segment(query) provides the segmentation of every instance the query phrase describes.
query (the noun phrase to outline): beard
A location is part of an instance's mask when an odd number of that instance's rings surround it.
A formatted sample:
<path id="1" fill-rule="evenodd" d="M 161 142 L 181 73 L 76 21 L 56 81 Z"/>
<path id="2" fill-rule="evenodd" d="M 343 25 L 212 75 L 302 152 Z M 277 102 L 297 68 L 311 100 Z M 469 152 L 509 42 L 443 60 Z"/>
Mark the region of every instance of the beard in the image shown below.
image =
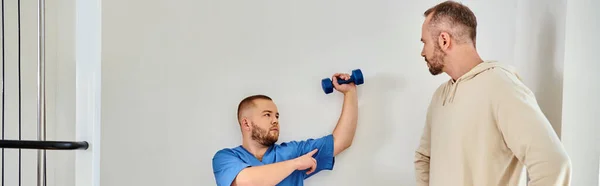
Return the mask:
<path id="1" fill-rule="evenodd" d="M 252 139 L 265 146 L 270 146 L 274 144 L 278 141 L 278 132 L 277 132 L 274 134 L 270 133 L 270 130 L 265 130 L 259 127 L 252 122 L 253 123 L 251 123 L 253 127 L 251 137 Z"/>
<path id="2" fill-rule="evenodd" d="M 437 75 L 441 73 L 444 67 L 444 63 L 443 59 L 445 56 L 446 54 L 440 49 L 442 48 L 437 45 L 435 45 L 435 47 L 433 55 L 430 62 L 426 57 L 425 60 L 429 65 L 429 70 L 432 75 Z"/>

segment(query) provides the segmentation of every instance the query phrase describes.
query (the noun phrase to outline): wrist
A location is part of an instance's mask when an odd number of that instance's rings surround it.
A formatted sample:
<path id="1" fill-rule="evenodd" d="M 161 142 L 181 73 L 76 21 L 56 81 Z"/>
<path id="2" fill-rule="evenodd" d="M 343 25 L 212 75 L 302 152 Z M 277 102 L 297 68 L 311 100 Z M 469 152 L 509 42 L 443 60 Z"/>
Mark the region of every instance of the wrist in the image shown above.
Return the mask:
<path id="1" fill-rule="evenodd" d="M 354 89 L 351 89 L 343 93 L 345 97 L 346 96 L 348 95 L 352 95 L 356 94 L 356 91 L 358 90 Z"/>
<path id="2" fill-rule="evenodd" d="M 298 158 L 294 158 L 294 159 L 289 160 L 289 163 L 290 167 L 291 167 L 295 170 L 299 169 L 300 166 L 298 162 Z"/>

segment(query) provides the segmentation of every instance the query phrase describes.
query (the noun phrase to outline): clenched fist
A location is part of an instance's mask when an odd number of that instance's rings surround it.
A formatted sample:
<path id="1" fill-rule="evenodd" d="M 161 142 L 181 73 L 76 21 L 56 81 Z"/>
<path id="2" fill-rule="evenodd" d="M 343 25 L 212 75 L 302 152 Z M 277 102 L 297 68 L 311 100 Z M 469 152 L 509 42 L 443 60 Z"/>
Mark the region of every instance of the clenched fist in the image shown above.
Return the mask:
<path id="1" fill-rule="evenodd" d="M 335 89 L 344 94 L 351 91 L 356 91 L 356 86 L 354 83 L 342 84 L 338 84 L 337 80 L 339 79 L 346 80 L 350 79 L 351 77 L 349 74 L 345 73 L 335 73 L 332 77 L 332 82 Z"/>

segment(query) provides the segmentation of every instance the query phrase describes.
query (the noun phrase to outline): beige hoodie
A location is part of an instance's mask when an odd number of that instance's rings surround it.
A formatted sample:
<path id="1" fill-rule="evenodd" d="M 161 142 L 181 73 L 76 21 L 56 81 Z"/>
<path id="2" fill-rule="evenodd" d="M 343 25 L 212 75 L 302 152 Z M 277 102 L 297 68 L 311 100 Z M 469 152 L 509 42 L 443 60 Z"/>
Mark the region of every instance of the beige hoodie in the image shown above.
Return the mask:
<path id="1" fill-rule="evenodd" d="M 450 80 L 442 85 L 435 91 L 428 109 L 426 121 L 420 143 L 416 151 L 415 162 L 417 184 L 421 186 L 507 186 L 518 185 L 523 166 L 527 167 L 530 181 L 529 186 L 559 186 L 569 185 L 571 176 L 570 161 L 559 139 L 548 121 L 540 109 L 533 94 L 520 80 L 517 74 L 513 70 L 494 61 L 487 61 L 480 64 L 455 81 Z"/>

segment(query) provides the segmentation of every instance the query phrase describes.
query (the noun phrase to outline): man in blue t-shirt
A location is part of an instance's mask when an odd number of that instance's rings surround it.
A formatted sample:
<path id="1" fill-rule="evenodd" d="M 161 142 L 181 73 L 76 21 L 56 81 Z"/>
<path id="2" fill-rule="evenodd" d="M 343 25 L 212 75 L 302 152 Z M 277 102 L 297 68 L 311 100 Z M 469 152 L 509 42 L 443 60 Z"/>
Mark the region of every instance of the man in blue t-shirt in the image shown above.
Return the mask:
<path id="1" fill-rule="evenodd" d="M 331 134 L 315 139 L 308 139 L 300 141 L 293 141 L 276 144 L 279 136 L 279 115 L 276 104 L 266 95 L 255 95 L 243 99 L 238 106 L 238 120 L 242 133 L 242 144 L 234 148 L 227 148 L 217 151 L 212 160 L 212 166 L 217 186 L 271 185 L 286 186 L 303 186 L 303 180 L 323 170 L 333 170 L 335 156 L 350 147 L 354 137 L 357 123 L 358 103 L 356 87 L 353 83 L 340 85 L 336 82 L 338 78 L 346 80 L 350 78 L 349 74 L 337 73 L 332 76 L 334 88 L 345 95 L 341 115 L 335 128 Z"/>

